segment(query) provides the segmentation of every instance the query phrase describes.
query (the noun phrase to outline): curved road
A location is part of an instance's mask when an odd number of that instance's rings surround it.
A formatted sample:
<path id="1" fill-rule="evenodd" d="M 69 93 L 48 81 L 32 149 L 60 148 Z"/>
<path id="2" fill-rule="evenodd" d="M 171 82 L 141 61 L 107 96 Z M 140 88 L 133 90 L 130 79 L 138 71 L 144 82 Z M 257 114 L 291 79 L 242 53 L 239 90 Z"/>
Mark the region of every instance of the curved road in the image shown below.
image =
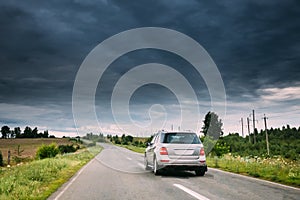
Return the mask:
<path id="1" fill-rule="evenodd" d="M 160 199 L 169 200 L 197 199 L 201 200 L 216 199 L 218 200 L 223 199 L 229 200 L 256 199 L 260 200 L 270 199 L 274 200 L 281 199 L 287 199 L 298 200 L 300 196 L 300 189 L 238 175 L 209 168 L 204 177 L 196 177 L 193 172 L 169 172 L 160 176 L 156 176 L 149 171 L 145 171 L 143 165 L 143 155 L 130 151 L 126 149 L 108 144 L 101 144 L 104 148 L 100 154 L 98 155 L 75 175 L 70 181 L 65 184 L 49 197 L 50 200 L 61 200 L 70 199 L 74 200 L 91 199 L 103 200 L 116 199 L 128 200 L 141 199 L 145 200 L 149 199 L 153 200 Z"/>

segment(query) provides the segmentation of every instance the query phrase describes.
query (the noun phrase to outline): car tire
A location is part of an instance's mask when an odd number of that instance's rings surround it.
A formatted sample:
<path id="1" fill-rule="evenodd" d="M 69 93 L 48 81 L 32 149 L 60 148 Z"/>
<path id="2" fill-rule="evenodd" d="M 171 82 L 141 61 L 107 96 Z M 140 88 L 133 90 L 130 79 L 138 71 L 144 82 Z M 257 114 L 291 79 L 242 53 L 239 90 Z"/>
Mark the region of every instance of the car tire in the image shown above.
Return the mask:
<path id="1" fill-rule="evenodd" d="M 144 162 L 145 170 L 150 170 L 150 169 L 146 156 L 144 156 Z"/>
<path id="2" fill-rule="evenodd" d="M 161 170 L 160 167 L 157 162 L 156 158 L 154 158 L 153 163 L 153 173 L 156 175 L 160 175 L 161 174 Z"/>
<path id="3" fill-rule="evenodd" d="M 205 170 L 206 169 L 200 168 L 195 170 L 195 174 L 198 176 L 204 176 L 205 174 Z"/>

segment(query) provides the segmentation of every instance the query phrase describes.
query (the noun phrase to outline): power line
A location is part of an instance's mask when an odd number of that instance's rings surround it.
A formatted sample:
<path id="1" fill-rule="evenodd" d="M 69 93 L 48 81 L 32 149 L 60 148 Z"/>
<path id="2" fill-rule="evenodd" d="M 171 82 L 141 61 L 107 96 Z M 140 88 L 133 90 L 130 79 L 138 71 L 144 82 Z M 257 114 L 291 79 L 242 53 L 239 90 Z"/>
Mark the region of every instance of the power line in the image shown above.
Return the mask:
<path id="1" fill-rule="evenodd" d="M 276 115 L 272 115 L 268 117 L 270 118 L 282 118 L 284 116 L 291 116 L 300 115 L 300 113 L 295 113 L 289 112 L 291 113 L 279 113 Z"/>

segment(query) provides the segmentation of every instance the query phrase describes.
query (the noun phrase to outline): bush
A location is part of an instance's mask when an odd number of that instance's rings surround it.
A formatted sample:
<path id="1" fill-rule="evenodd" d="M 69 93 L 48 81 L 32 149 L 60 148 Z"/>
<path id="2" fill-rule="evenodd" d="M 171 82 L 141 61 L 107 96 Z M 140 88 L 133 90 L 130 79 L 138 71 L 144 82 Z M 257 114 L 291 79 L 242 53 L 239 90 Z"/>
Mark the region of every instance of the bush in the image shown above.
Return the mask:
<path id="1" fill-rule="evenodd" d="M 120 143 L 123 145 L 128 145 L 129 144 L 128 141 L 125 140 Z"/>
<path id="2" fill-rule="evenodd" d="M 291 149 L 285 153 L 284 157 L 292 160 L 297 160 L 297 155 L 295 150 L 293 149 Z"/>
<path id="3" fill-rule="evenodd" d="M 138 140 L 135 140 L 133 143 L 134 146 L 139 146 L 140 144 Z"/>
<path id="4" fill-rule="evenodd" d="M 51 144 L 49 145 L 42 145 L 42 146 L 38 148 L 36 155 L 37 158 L 40 159 L 55 157 L 59 152 L 59 150 L 55 144 Z"/>
<path id="5" fill-rule="evenodd" d="M 139 147 L 146 148 L 147 146 L 147 144 L 146 144 L 141 141 L 140 142 Z"/>
<path id="6" fill-rule="evenodd" d="M 78 149 L 74 147 L 72 143 L 71 145 L 59 145 L 59 147 L 58 148 L 61 154 L 66 153 L 71 153 L 76 151 Z"/>
<path id="7" fill-rule="evenodd" d="M 90 142 L 92 143 L 88 143 L 87 146 L 87 147 L 91 147 L 96 146 L 96 142 Z"/>
<path id="8" fill-rule="evenodd" d="M 33 160 L 29 157 L 14 156 L 13 157 L 13 161 L 18 164 L 19 163 L 32 161 Z"/>
<path id="9" fill-rule="evenodd" d="M 212 151 L 216 156 L 220 157 L 224 155 L 225 154 L 229 153 L 230 149 L 230 145 L 229 147 L 226 143 L 222 143 L 218 141 L 214 147 Z"/>
<path id="10" fill-rule="evenodd" d="M 83 141 L 79 139 L 81 138 L 79 137 L 75 137 L 77 138 L 69 138 L 69 142 L 70 141 L 74 143 L 83 144 Z"/>
<path id="11" fill-rule="evenodd" d="M 4 165 L 3 160 L 3 156 L 1 150 L 0 153 L 0 166 L 3 166 Z"/>

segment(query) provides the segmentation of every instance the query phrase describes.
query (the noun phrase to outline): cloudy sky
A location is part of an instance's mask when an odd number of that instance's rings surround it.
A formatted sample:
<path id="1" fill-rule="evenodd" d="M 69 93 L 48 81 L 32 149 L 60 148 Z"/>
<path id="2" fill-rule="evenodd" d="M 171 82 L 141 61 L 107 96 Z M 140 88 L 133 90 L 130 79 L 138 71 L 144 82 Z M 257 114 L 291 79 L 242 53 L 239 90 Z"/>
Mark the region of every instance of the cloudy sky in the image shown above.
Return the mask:
<path id="1" fill-rule="evenodd" d="M 77 73 L 86 56 L 101 42 L 114 35 L 127 30 L 144 27 L 160 27 L 174 30 L 189 36 L 203 46 L 218 67 L 226 92 L 226 116 L 222 116 L 224 132 L 241 132 L 241 117 L 246 125 L 246 119 L 255 108 L 256 126 L 261 130 L 264 126 L 262 118 L 266 113 L 269 127 L 281 127 L 287 124 L 300 127 L 300 3 L 296 0 L 288 0 L 202 1 L 164 0 L 152 1 L 69 0 L 37 1 L 0 1 L 0 71 L 0 125 L 7 125 L 11 127 L 38 126 L 40 131 L 48 129 L 50 133 L 58 136 L 78 134 L 73 118 L 72 107 L 72 95 Z M 95 108 L 101 130 L 106 133 L 120 133 L 116 117 L 123 120 L 123 111 L 112 112 L 112 92 L 120 79 L 137 66 L 149 63 L 160 63 L 171 67 L 184 76 L 191 86 L 197 97 L 197 101 L 190 101 L 184 92 L 177 94 L 169 88 L 158 84 L 141 85 L 130 97 L 129 108 L 131 121 L 118 122 L 127 127 L 133 135 L 148 135 L 162 126 L 167 129 L 178 127 L 180 123 L 180 114 L 185 106 L 199 111 L 199 128 L 189 127 L 186 123 L 182 129 L 191 129 L 199 132 L 203 118 L 211 108 L 211 98 L 206 83 L 189 62 L 172 53 L 156 49 L 140 49 L 126 54 L 116 59 L 107 69 L 100 78 L 95 97 Z M 88 131 L 94 127 L 78 126 L 80 132 Z M 179 96 L 183 96 L 188 103 L 181 107 Z M 172 76 L 166 76 L 166 80 L 175 82 L 179 80 Z M 148 77 L 160 77 L 155 72 Z M 192 117 L 187 121 L 197 120 Z"/>

